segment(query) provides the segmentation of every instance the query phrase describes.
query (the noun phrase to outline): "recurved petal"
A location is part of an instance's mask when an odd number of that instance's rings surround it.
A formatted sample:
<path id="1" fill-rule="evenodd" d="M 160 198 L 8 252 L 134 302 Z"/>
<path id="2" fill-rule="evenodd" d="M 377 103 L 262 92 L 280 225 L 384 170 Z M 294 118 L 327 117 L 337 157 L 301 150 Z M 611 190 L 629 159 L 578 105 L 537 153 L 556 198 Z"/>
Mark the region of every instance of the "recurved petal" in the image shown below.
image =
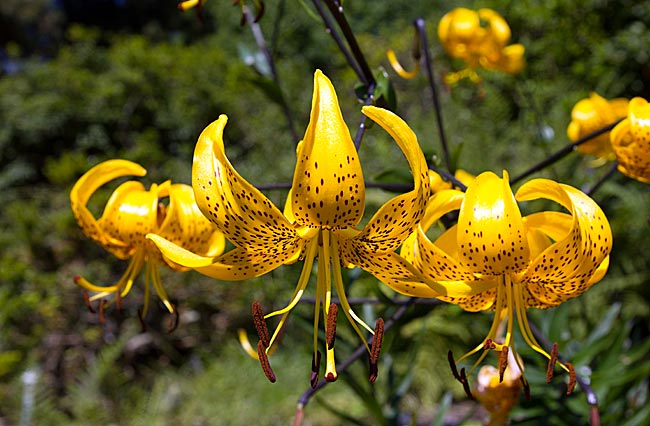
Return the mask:
<path id="1" fill-rule="evenodd" d="M 507 172 L 504 171 L 503 179 L 490 172 L 481 173 L 472 184 L 468 186 L 459 214 L 458 225 L 458 236 L 459 258 L 462 263 L 476 273 L 494 276 L 502 274 L 523 271 L 529 263 L 529 250 L 523 221 L 518 207 L 509 185 Z"/>
<path id="2" fill-rule="evenodd" d="M 524 282 L 542 285 L 555 294 L 561 294 L 566 299 L 577 296 L 586 290 L 593 283 L 592 278 L 597 271 L 602 272 L 599 268 L 611 251 L 612 241 L 611 229 L 603 212 L 593 200 L 577 189 L 545 179 L 535 179 L 523 185 L 517 193 L 516 198 L 521 201 L 543 198 L 553 200 L 564 206 L 572 215 L 571 225 L 565 236 L 561 237 L 561 228 L 567 228 L 567 219 L 560 213 L 556 213 L 534 216 L 529 223 L 540 222 L 546 218 L 551 224 L 536 227 L 557 241 L 533 260 L 524 277 Z M 532 293 L 539 298 L 532 288 Z"/>
<path id="3" fill-rule="evenodd" d="M 359 222 L 364 212 L 365 200 L 365 188 L 362 171 L 357 152 L 340 110 L 335 90 L 330 81 L 321 71 L 317 70 L 314 76 L 314 85 L 310 121 L 299 150 L 291 191 L 291 209 L 298 225 L 328 228 L 336 228 L 353 227 Z"/>
<path id="4" fill-rule="evenodd" d="M 184 184 L 173 184 L 169 189 L 169 204 L 165 216 L 157 234 L 166 239 L 192 252 L 209 257 L 213 257 L 222 254 L 225 248 L 225 238 L 215 225 L 204 216 L 196 204 L 192 187 Z M 175 264 L 170 266 L 174 267 L 179 266 Z"/>
<path id="5" fill-rule="evenodd" d="M 70 193 L 71 207 L 76 220 L 86 235 L 119 257 L 124 258 L 129 257 L 128 248 L 125 249 L 126 244 L 111 237 L 104 232 L 98 224 L 96 219 L 87 207 L 88 200 L 97 189 L 106 183 L 117 178 L 125 176 L 145 176 L 146 170 L 139 165 L 130 161 L 117 159 L 119 160 L 109 160 L 96 165 L 83 175 L 74 185 Z"/>
<path id="6" fill-rule="evenodd" d="M 225 237 L 238 247 L 244 247 L 251 252 L 279 252 L 286 246 L 294 244 L 297 235 L 292 226 L 284 216 L 267 197 L 238 174 L 225 155 L 223 140 L 223 132 L 228 117 L 222 115 L 202 132 L 197 143 L 194 154 L 192 177 L 193 187 L 198 207 L 209 220 L 216 224 Z"/>
<path id="7" fill-rule="evenodd" d="M 426 200 L 429 196 L 429 184 L 428 167 L 415 135 L 405 122 L 395 114 L 387 110 L 374 107 L 364 107 L 362 112 L 385 129 L 396 142 L 406 157 L 414 180 L 414 189 L 389 200 L 378 210 L 365 227 L 355 238 L 369 250 L 373 252 L 385 252 L 395 250 L 413 231 L 425 212 Z"/>
<path id="8" fill-rule="evenodd" d="M 154 184 L 147 191 L 140 182 L 128 181 L 122 184 L 113 192 L 106 205 L 98 224 L 105 233 L 116 240 L 121 241 L 132 247 L 145 245 L 145 234 L 158 230 L 158 200 L 159 196 L 158 185 Z"/>

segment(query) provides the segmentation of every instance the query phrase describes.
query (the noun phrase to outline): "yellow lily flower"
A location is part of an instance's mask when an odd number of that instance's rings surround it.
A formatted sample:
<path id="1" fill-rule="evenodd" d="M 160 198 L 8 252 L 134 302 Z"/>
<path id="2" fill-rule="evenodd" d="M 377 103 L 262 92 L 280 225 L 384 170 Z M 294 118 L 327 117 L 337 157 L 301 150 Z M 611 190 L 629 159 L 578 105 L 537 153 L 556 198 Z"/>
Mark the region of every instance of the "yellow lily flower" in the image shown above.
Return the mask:
<path id="1" fill-rule="evenodd" d="M 468 187 L 465 193 L 454 189 L 443 190 L 433 195 L 417 231 L 404 242 L 401 254 L 422 272 L 426 277 L 447 289 L 447 296 L 437 296 L 442 300 L 456 304 L 468 311 L 495 310 L 494 321 L 483 343 L 455 361 L 450 355 L 450 363 L 455 374 L 469 394 L 466 374 L 456 372 L 456 364 L 479 351 L 485 350 L 471 370 L 481 362 L 491 349 L 500 352 L 501 367 L 507 365 L 507 352 L 516 353 L 513 337 L 515 317 L 524 340 L 533 349 L 549 359 L 549 382 L 557 358 L 556 354 L 548 354 L 537 342 L 530 329 L 526 314 L 527 308 L 550 308 L 579 295 L 601 279 L 607 270 L 612 243 L 611 231 L 606 217 L 594 201 L 577 189 L 545 179 L 537 179 L 527 182 L 513 195 L 509 185 L 508 174 L 504 171 L 503 179 L 490 172 L 481 173 Z M 517 203 L 541 198 L 556 202 L 569 212 L 545 211 L 522 217 Z M 458 223 L 443 233 L 433 243 L 426 235 L 427 230 L 444 215 L 459 209 Z M 453 297 L 458 286 L 473 287 L 473 294 L 465 297 Z M 560 364 L 573 378 L 575 373 L 569 363 Z M 504 337 L 498 330 L 503 319 L 507 325 Z"/>
<path id="2" fill-rule="evenodd" d="M 442 16 L 438 26 L 438 36 L 443 47 L 450 56 L 466 62 L 467 68 L 456 73 L 452 73 L 445 77 L 445 81 L 449 84 L 453 84 L 466 77 L 475 82 L 479 82 L 480 78 L 475 70 L 479 68 L 499 71 L 514 75 L 520 72 L 525 64 L 524 54 L 525 50 L 524 46 L 520 44 L 507 45 L 511 36 L 510 28 L 502 16 L 493 10 L 485 8 L 477 11 L 464 8 L 457 8 Z"/>
<path id="3" fill-rule="evenodd" d="M 474 395 L 481 404 L 491 415 L 487 426 L 507 426 L 509 423 L 509 414 L 519 400 L 522 387 L 521 377 L 522 373 L 518 365 L 521 361 L 515 358 L 514 353 L 509 353 L 507 365 L 503 373 L 498 369 L 490 365 L 483 366 L 478 372 Z"/>
<path id="4" fill-rule="evenodd" d="M 197 8 L 199 10 L 203 8 L 205 3 L 208 0 L 185 0 L 178 4 L 178 9 L 182 11 L 186 11 L 193 8 Z"/>
<path id="5" fill-rule="evenodd" d="M 650 105 L 644 98 L 636 97 L 629 102 L 627 117 L 612 130 L 610 134 L 612 147 L 617 159 L 619 171 L 629 177 L 645 183 L 650 183 Z"/>
<path id="6" fill-rule="evenodd" d="M 71 207 L 75 218 L 85 234 L 90 238 L 120 259 L 131 259 L 126 271 L 116 284 L 109 286 L 96 285 L 79 276 L 75 277 L 75 282 L 85 289 L 97 293 L 88 300 L 93 301 L 114 294 L 117 302 L 128 294 L 139 272 L 146 264 L 144 305 L 140 316 L 146 315 L 151 284 L 168 311 L 174 314 L 174 308 L 161 282 L 158 266 L 163 265 L 177 271 L 184 271 L 188 268 L 163 257 L 154 245 L 144 235 L 153 232 L 192 250 L 211 256 L 220 255 L 225 249 L 225 238 L 212 223 L 206 219 L 196 205 L 192 188 L 182 184 L 171 184 L 169 180 L 160 185 L 154 184 L 148 190 L 138 181 L 125 181 L 113 192 L 105 207 L 101 219 L 96 219 L 87 207 L 88 200 L 99 187 L 112 180 L 126 176 L 145 176 L 146 170 L 136 163 L 124 160 L 109 160 L 94 166 L 77 181 L 70 192 Z M 168 199 L 168 206 L 162 203 L 162 199 Z"/>
<path id="7" fill-rule="evenodd" d="M 299 281 L 288 305 L 280 310 L 264 315 L 258 302 L 253 303 L 253 313 L 260 340 L 257 348 L 260 361 L 268 378 L 275 381 L 267 356 L 291 310 L 301 299 L 310 278 L 314 261 L 318 260 L 314 322 L 314 348 L 311 383 L 315 386 L 319 375 L 318 324 L 322 305 L 326 341 L 326 380 L 332 381 L 337 379 L 334 354 L 334 341 L 338 306 L 332 302 L 332 291 L 334 287 L 345 316 L 370 352 L 371 380 L 376 377 L 376 365 L 384 322 L 379 318 L 374 331 L 355 314 L 346 296 L 341 267 L 354 265 L 367 271 L 397 291 L 404 292 L 416 291 L 431 297 L 437 294 L 411 265 L 394 252 L 413 230 L 424 213 L 425 200 L 429 193 L 427 165 L 414 134 L 404 121 L 390 111 L 370 106 L 363 108 L 363 113 L 384 128 L 395 140 L 405 155 L 414 178 L 413 191 L 392 198 L 381 207 L 362 230 L 356 228 L 364 212 L 365 186 L 357 152 L 341 113 L 335 91 L 329 79 L 320 71 L 315 72 L 310 120 L 304 138 L 297 150 L 297 161 L 292 184 L 283 213 L 257 189 L 241 177 L 231 165 L 224 152 L 223 133 L 227 118 L 224 114 L 203 131 L 196 146 L 193 165 L 193 185 L 199 207 L 210 220 L 216 224 L 236 247 L 218 258 L 198 255 L 154 235 L 148 236 L 168 258 L 215 278 L 223 280 L 241 280 L 266 274 L 281 265 L 303 260 L 304 264 Z M 265 319 L 281 315 L 276 331 L 269 337 Z M 368 346 L 363 329 L 374 335 L 372 347 Z"/>
<path id="8" fill-rule="evenodd" d="M 583 99 L 577 102 L 574 106 L 571 112 L 571 121 L 567 128 L 567 135 L 570 141 L 574 142 L 627 115 L 628 103 L 630 102 L 624 98 L 619 98 L 608 100 L 595 93 L 591 93 L 589 98 Z M 603 161 L 609 161 L 615 158 L 610 141 L 610 131 L 580 145 L 575 149 L 582 154 L 592 155 Z"/>

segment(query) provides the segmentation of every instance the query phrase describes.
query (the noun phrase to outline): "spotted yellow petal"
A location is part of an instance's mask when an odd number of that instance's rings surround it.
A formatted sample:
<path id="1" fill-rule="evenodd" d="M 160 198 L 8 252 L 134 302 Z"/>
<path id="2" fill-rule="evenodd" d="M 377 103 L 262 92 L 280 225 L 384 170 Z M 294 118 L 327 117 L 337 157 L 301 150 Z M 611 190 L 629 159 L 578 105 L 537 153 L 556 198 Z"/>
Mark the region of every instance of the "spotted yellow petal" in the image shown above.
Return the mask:
<path id="1" fill-rule="evenodd" d="M 343 237 L 339 239 L 339 249 L 341 261 L 345 264 L 350 264 L 358 267 L 370 273 L 394 290 L 402 294 L 417 297 L 436 297 L 440 294 L 435 289 L 428 285 L 427 281 L 422 276 L 412 265 L 403 258 L 394 252 L 382 253 L 377 253 L 370 251 L 357 240 Z M 437 289 L 443 289 L 439 285 Z"/>
<path id="2" fill-rule="evenodd" d="M 405 155 L 408 161 L 414 180 L 414 189 L 406 193 L 395 197 L 386 202 L 373 216 L 360 234 L 355 237 L 360 243 L 365 244 L 372 252 L 385 252 L 395 250 L 412 233 L 425 211 L 425 201 L 429 193 L 429 186 L 428 167 L 415 135 L 405 122 L 392 112 L 384 109 L 373 107 L 364 107 L 362 112 L 379 124 L 391 135 Z"/>
<path id="3" fill-rule="evenodd" d="M 592 278 L 611 251 L 612 241 L 611 229 L 603 212 L 593 200 L 577 189 L 545 179 L 536 179 L 524 184 L 516 194 L 516 198 L 522 201 L 540 198 L 550 199 L 564 206 L 572 215 L 571 227 L 564 237 L 560 238 L 560 233 L 553 234 L 551 225 L 541 229 L 546 231 L 556 241 L 532 261 L 525 275 L 524 282 L 543 286 L 557 295 L 561 295 L 565 299 L 577 296 L 586 290 L 593 283 Z M 547 215 L 549 224 L 553 223 L 551 218 L 562 219 L 565 223 L 557 228 L 567 228 L 567 222 L 563 214 Z M 531 223 L 541 216 L 531 219 Z"/>
<path id="4" fill-rule="evenodd" d="M 210 257 L 220 255 L 225 250 L 225 238 L 221 232 L 217 230 L 216 226 L 205 217 L 195 203 L 194 192 L 191 186 L 182 184 L 173 184 L 169 189 L 169 204 L 163 221 L 156 233 L 160 236 L 192 252 Z M 169 265 L 178 269 L 179 264 Z"/>
<path id="5" fill-rule="evenodd" d="M 199 137 L 194 154 L 192 178 L 197 205 L 206 217 L 215 224 L 228 240 L 239 247 L 243 247 L 252 252 L 281 252 L 284 248 L 295 244 L 298 237 L 293 227 L 267 197 L 238 174 L 225 155 L 223 140 L 223 131 L 228 118 L 223 114 L 219 119 L 208 126 Z"/>
<path id="6" fill-rule="evenodd" d="M 523 220 L 508 182 L 508 174 L 504 171 L 503 180 L 490 172 L 483 173 L 468 187 L 460 210 L 458 222 L 458 230 L 459 258 L 463 264 L 475 272 L 492 276 L 506 273 L 523 271 L 529 262 L 529 248 L 527 242 Z"/>
<path id="7" fill-rule="evenodd" d="M 365 203 L 365 188 L 362 171 L 357 152 L 341 113 L 335 91 L 330 80 L 318 69 L 315 74 L 310 120 L 299 151 L 291 191 L 291 209 L 297 225 L 330 228 L 339 228 L 355 226 L 363 215 Z"/>
<path id="8" fill-rule="evenodd" d="M 98 224 L 96 219 L 87 207 L 88 201 L 98 188 L 110 181 L 125 176 L 142 176 L 146 175 L 146 170 L 136 163 L 124 160 L 109 160 L 96 165 L 83 175 L 75 184 L 70 193 L 71 207 L 76 220 L 87 236 L 120 258 L 124 259 L 128 257 L 131 251 L 127 244 L 106 234 Z"/>

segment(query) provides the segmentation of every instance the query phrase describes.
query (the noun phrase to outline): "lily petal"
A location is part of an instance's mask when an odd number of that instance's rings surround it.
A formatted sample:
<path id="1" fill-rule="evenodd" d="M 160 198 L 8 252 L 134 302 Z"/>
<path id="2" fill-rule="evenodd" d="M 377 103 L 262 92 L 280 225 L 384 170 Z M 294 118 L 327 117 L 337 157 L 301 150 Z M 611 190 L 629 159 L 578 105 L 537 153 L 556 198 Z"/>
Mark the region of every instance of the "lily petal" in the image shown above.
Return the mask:
<path id="1" fill-rule="evenodd" d="M 164 220 L 156 234 L 195 253 L 211 257 L 220 255 L 225 250 L 225 236 L 217 230 L 216 226 L 203 215 L 196 204 L 192 187 L 184 184 L 173 184 L 169 189 L 169 205 Z M 172 264 L 173 269 L 184 269 L 181 265 Z"/>
<path id="2" fill-rule="evenodd" d="M 414 189 L 406 193 L 395 197 L 388 201 L 376 212 L 362 231 L 355 238 L 374 252 L 386 252 L 396 250 L 413 231 L 425 212 L 426 200 L 429 196 L 429 180 L 427 164 L 414 133 L 403 120 L 393 113 L 385 109 L 369 106 L 362 108 L 362 112 L 385 129 L 396 142 L 406 157 L 414 179 Z"/>
<path id="3" fill-rule="evenodd" d="M 603 212 L 593 200 L 575 188 L 544 179 L 535 179 L 523 185 L 517 193 L 516 198 L 521 201 L 544 198 L 558 202 L 570 211 L 573 217 L 571 227 L 563 238 L 559 239 L 557 235 L 551 235 L 567 227 L 566 223 L 558 226 L 557 220 L 555 232 L 552 223 L 544 229 L 557 241 L 535 258 L 526 272 L 524 282 L 541 285 L 547 288 L 552 292 L 561 296 L 565 300 L 581 294 L 593 283 L 592 278 L 600 267 L 611 251 L 612 240 L 611 229 Z M 546 217 L 558 219 L 565 216 L 554 214 Z M 531 292 L 541 299 L 539 294 L 535 294 L 535 288 L 531 286 Z M 530 218 L 532 223 L 541 216 Z"/>
<path id="4" fill-rule="evenodd" d="M 194 154 L 192 178 L 197 205 L 206 217 L 215 224 L 228 240 L 239 247 L 245 247 L 252 252 L 269 252 L 279 254 L 280 247 L 295 245 L 298 237 L 293 227 L 268 198 L 236 172 L 225 155 L 223 140 L 223 132 L 227 119 L 226 115 L 222 115 L 202 132 L 197 143 Z"/>
<path id="5" fill-rule="evenodd" d="M 291 209 L 298 225 L 328 228 L 340 228 L 356 226 L 363 214 L 365 203 L 365 187 L 359 158 L 348 128 L 342 117 L 335 90 L 330 81 L 321 71 L 317 70 L 314 76 L 314 86 L 310 121 L 300 147 L 291 190 Z"/>
<path id="6" fill-rule="evenodd" d="M 460 261 L 475 272 L 492 276 L 505 273 L 523 271 L 529 263 L 529 248 L 527 242 L 524 223 L 508 182 L 508 174 L 504 171 L 503 180 L 490 172 L 483 173 L 478 176 L 473 184 L 468 187 L 459 213 L 458 228 L 465 231 L 458 234 L 459 256 Z"/>
<path id="7" fill-rule="evenodd" d="M 158 229 L 157 218 L 159 193 L 157 185 L 153 185 L 148 192 L 141 183 L 136 181 L 127 181 L 122 184 L 113 192 L 106 205 L 103 214 L 98 223 L 106 234 L 133 247 L 142 244 L 147 233 L 154 232 Z"/>
<path id="8" fill-rule="evenodd" d="M 110 181 L 125 176 L 142 176 L 146 175 L 146 170 L 136 163 L 124 160 L 108 160 L 93 167 L 76 182 L 70 193 L 71 207 L 75 218 L 85 234 L 90 238 L 121 259 L 130 257 L 131 251 L 124 242 L 117 240 L 106 234 L 98 224 L 96 219 L 86 206 L 90 198 L 98 188 Z"/>

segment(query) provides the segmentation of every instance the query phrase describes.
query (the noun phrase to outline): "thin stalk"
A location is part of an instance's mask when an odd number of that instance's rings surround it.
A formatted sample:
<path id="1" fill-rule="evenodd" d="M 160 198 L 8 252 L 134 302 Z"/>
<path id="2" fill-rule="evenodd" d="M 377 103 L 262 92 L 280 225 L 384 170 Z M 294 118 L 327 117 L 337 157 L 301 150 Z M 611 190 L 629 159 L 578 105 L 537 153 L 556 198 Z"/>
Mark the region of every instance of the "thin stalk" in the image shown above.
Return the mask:
<path id="1" fill-rule="evenodd" d="M 299 138 L 296 132 L 293 118 L 290 110 L 281 89 L 280 81 L 274 61 L 273 56 L 267 44 L 259 24 L 255 22 L 255 18 L 247 7 L 244 7 L 243 10 L 246 17 L 246 21 L 250 28 L 258 47 L 264 56 L 270 68 L 273 81 L 278 88 L 280 92 L 282 108 L 287 121 L 288 126 L 294 141 L 298 144 Z"/>
<path id="2" fill-rule="evenodd" d="M 606 182 L 617 171 L 618 163 L 614 162 L 603 176 L 590 188 L 589 188 L 583 192 L 587 195 L 590 196 Z"/>
<path id="3" fill-rule="evenodd" d="M 524 178 L 553 164 L 563 158 L 574 150 L 574 148 L 584 143 L 613 129 L 622 119 L 616 121 L 581 138 L 574 142 L 567 145 L 548 157 L 544 160 L 534 165 L 524 172 L 517 176 L 510 179 L 510 184 L 512 185 L 518 182 Z"/>
<path id="4" fill-rule="evenodd" d="M 441 146 L 442 147 L 444 163 L 448 171 L 453 174 L 454 170 L 452 170 L 449 150 L 443 126 L 441 110 L 438 94 L 436 87 L 432 62 L 429 50 L 428 41 L 426 33 L 425 22 L 422 18 L 417 18 L 414 23 L 414 25 L 420 36 L 422 52 L 424 56 L 424 62 L 429 84 L 432 94 L 433 105 L 436 115 L 437 124 Z"/>
<path id="5" fill-rule="evenodd" d="M 337 31 L 333 20 L 325 10 L 322 5 L 320 0 L 312 0 L 313 3 L 317 11 L 324 23 L 327 32 L 331 35 L 338 47 L 345 57 L 348 63 L 355 72 L 360 80 L 366 84 L 364 74 L 361 68 Z"/>
<path id="6" fill-rule="evenodd" d="M 373 74 L 357 42 L 353 32 L 343 13 L 343 5 L 337 0 L 323 0 L 332 15 L 338 24 L 352 52 L 353 56 L 361 71 L 360 79 L 364 85 L 369 86 L 375 82 Z"/>
<path id="7" fill-rule="evenodd" d="M 368 117 L 364 114 L 362 114 L 358 128 L 354 138 L 354 144 L 357 151 L 359 150 L 366 128 L 365 123 Z M 374 82 L 369 85 L 366 97 L 364 104 L 366 106 L 371 105 L 372 101 L 374 97 L 374 93 L 376 86 Z"/>

